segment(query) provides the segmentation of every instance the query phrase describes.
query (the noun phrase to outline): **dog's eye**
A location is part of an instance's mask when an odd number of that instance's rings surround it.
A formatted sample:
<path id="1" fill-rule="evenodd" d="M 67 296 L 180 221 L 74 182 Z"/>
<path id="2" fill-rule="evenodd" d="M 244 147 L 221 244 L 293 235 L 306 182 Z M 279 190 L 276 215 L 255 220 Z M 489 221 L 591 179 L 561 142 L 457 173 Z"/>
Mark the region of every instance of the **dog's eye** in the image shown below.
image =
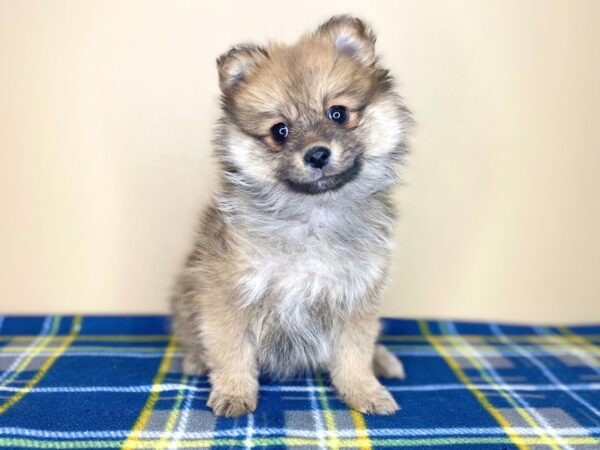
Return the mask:
<path id="1" fill-rule="evenodd" d="M 289 133 L 289 129 L 287 125 L 285 123 L 281 122 L 276 124 L 271 128 L 271 132 L 272 136 L 275 141 L 276 142 L 281 144 L 282 143 L 287 139 Z"/>
<path id="2" fill-rule="evenodd" d="M 328 115 L 331 120 L 339 124 L 345 124 L 348 119 L 348 115 L 346 107 L 340 105 L 336 105 L 329 108 Z"/>

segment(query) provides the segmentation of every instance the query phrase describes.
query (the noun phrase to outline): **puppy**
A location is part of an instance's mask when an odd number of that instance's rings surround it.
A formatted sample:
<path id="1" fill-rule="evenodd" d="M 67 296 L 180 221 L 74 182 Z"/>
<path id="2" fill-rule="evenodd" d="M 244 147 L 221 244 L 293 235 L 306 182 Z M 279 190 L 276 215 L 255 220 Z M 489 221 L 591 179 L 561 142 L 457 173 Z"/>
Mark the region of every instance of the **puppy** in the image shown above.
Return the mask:
<path id="1" fill-rule="evenodd" d="M 177 282 L 172 301 L 174 331 L 186 349 L 183 365 L 186 374 L 208 375 L 212 388 L 207 404 L 218 415 L 234 417 L 256 410 L 259 372 L 283 378 L 305 371 L 327 369 L 340 397 L 351 407 L 364 413 L 393 414 L 399 406 L 375 376 L 403 378 L 403 365 L 376 340 L 379 332 L 378 309 L 390 255 L 392 230 L 395 216 L 390 193 L 398 179 L 396 169 L 406 151 L 406 137 L 412 121 L 408 110 L 393 89 L 392 79 L 375 55 L 375 36 L 360 20 L 347 16 L 334 17 L 292 45 L 272 43 L 265 47 L 251 44 L 237 45 L 218 58 L 219 83 L 222 94 L 222 111 L 214 141 L 221 177 L 211 205 L 204 211 L 193 249 Z"/>

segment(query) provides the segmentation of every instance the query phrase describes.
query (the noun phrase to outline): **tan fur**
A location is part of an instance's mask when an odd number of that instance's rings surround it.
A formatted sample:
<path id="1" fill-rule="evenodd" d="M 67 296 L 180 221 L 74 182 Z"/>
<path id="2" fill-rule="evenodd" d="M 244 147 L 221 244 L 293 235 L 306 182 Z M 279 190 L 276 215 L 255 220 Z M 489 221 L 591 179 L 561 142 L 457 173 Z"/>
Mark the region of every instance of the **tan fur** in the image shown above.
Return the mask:
<path id="1" fill-rule="evenodd" d="M 382 69 L 374 52 L 375 37 L 360 20 L 340 15 L 290 46 L 274 44 L 264 47 L 246 44 L 235 47 L 218 59 L 223 113 L 218 125 L 215 146 L 222 177 L 212 205 L 204 212 L 195 245 L 179 278 L 172 299 L 174 329 L 187 350 L 183 365 L 186 374 L 208 374 L 212 387 L 208 403 L 216 414 L 234 417 L 253 411 L 257 404 L 258 374 L 263 371 L 279 378 L 321 368 L 330 369 L 333 385 L 349 406 L 366 413 L 391 414 L 399 407 L 374 375 L 402 378 L 405 374 L 399 361 L 383 347 L 375 345 L 379 329 L 377 314 L 380 294 L 387 271 L 395 212 L 389 194 L 397 181 L 396 168 L 406 150 L 406 134 L 412 122 L 386 70 Z M 331 149 L 331 163 L 321 169 L 307 169 L 303 156 L 316 145 Z M 349 113 L 347 124 L 335 124 L 327 117 L 327 110 L 333 105 L 345 105 Z M 281 145 L 270 136 L 270 128 L 279 121 L 289 125 L 289 136 Z"/>

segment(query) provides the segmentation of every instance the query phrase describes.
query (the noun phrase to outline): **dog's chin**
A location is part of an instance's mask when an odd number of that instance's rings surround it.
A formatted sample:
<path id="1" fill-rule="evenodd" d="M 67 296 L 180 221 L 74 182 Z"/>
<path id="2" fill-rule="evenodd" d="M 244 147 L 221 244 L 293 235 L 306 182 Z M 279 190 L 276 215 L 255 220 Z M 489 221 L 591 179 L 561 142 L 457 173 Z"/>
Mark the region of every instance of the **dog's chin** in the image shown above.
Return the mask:
<path id="1" fill-rule="evenodd" d="M 361 158 L 357 157 L 352 165 L 343 171 L 333 174 L 321 176 L 320 178 L 309 182 L 299 181 L 289 178 L 282 179 L 283 181 L 289 189 L 296 192 L 313 195 L 337 190 L 354 180 L 360 172 L 362 165 Z"/>

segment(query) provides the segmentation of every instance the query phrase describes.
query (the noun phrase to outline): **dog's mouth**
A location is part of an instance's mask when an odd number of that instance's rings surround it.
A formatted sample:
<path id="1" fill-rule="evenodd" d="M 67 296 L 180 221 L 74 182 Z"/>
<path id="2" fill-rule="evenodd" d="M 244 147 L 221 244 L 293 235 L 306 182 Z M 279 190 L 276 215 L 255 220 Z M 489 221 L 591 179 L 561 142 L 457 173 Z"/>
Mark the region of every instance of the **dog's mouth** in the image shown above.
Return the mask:
<path id="1" fill-rule="evenodd" d="M 298 192 L 308 194 L 318 194 L 336 190 L 355 179 L 360 172 L 362 165 L 361 157 L 357 157 L 351 166 L 344 170 L 338 173 L 329 175 L 325 175 L 313 181 L 307 182 L 302 182 L 287 178 L 283 179 L 284 183 L 292 190 Z"/>

